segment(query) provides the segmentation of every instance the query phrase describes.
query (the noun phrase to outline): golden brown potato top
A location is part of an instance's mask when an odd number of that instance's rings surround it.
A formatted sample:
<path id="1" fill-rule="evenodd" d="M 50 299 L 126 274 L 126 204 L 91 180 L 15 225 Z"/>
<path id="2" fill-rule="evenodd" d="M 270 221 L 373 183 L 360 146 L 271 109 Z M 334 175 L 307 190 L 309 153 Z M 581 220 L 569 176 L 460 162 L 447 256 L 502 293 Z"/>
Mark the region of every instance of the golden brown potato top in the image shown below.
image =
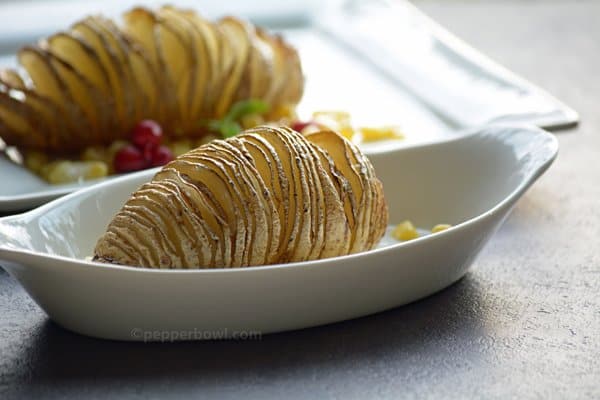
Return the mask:
<path id="1" fill-rule="evenodd" d="M 280 38 L 239 19 L 227 17 L 215 22 L 205 20 L 193 11 L 166 6 L 154 11 L 137 7 L 125 13 L 123 25 L 119 26 L 109 19 L 99 16 L 90 16 L 74 24 L 66 31 L 57 33 L 19 51 L 18 60 L 22 68 L 22 74 L 11 69 L 0 71 L 0 137 L 10 145 L 53 152 L 75 152 L 95 144 L 108 144 L 117 139 L 127 138 L 134 125 L 142 119 L 153 119 L 160 123 L 168 136 L 201 136 L 208 132 L 202 121 L 222 118 L 237 100 L 258 99 L 267 103 L 274 112 L 279 108 L 293 106 L 299 102 L 303 89 L 303 76 L 297 52 Z"/>
<path id="2" fill-rule="evenodd" d="M 135 266 L 162 268 L 206 268 L 251 266 L 318 259 L 354 253 L 372 249 L 383 236 L 387 224 L 388 214 L 381 183 L 376 177 L 371 164 L 355 145 L 332 131 L 316 132 L 305 137 L 291 129 L 262 126 L 226 140 L 217 140 L 184 154 L 165 166 L 152 180 L 136 191 L 110 223 L 105 234 L 96 242 L 95 257 L 98 261 Z"/>

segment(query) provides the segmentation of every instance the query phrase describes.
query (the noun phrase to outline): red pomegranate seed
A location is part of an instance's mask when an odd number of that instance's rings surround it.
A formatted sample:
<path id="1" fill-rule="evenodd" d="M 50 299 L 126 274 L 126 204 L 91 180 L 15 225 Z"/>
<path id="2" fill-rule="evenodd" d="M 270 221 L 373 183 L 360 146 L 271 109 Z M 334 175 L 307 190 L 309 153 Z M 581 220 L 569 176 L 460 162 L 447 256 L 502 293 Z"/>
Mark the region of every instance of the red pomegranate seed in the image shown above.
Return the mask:
<path id="1" fill-rule="evenodd" d="M 161 126 L 156 122 L 152 120 L 141 120 L 134 128 L 132 134 L 132 143 L 140 149 L 144 149 L 146 146 L 150 146 L 152 148 L 156 147 L 160 145 L 162 141 L 163 134 Z"/>
<path id="2" fill-rule="evenodd" d="M 140 148 L 138 147 L 142 153 L 144 159 L 148 165 L 150 165 L 152 161 L 154 153 L 159 146 L 154 145 L 150 144 L 147 144 Z"/>
<path id="3" fill-rule="evenodd" d="M 291 124 L 290 128 L 298 132 L 302 132 L 305 128 L 311 125 L 315 125 L 314 121 L 295 121 Z"/>
<path id="4" fill-rule="evenodd" d="M 152 167 L 161 166 L 166 164 L 174 159 L 174 155 L 168 147 L 164 146 L 157 146 L 152 153 L 151 160 L 150 162 Z"/>
<path id="5" fill-rule="evenodd" d="M 116 171 L 120 173 L 124 172 L 128 172 L 141 170 L 149 166 L 142 153 L 139 149 L 131 145 L 127 145 L 122 148 L 115 154 L 114 161 L 114 167 Z"/>

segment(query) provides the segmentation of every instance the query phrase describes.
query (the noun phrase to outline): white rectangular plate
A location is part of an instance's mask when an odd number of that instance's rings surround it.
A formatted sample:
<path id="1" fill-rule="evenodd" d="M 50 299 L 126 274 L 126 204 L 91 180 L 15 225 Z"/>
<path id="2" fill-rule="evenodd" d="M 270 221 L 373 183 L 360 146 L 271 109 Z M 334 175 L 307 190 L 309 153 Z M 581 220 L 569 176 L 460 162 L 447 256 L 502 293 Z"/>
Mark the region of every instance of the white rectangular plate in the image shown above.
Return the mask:
<path id="1" fill-rule="evenodd" d="M 306 78 L 305 96 L 299 108 L 300 115 L 307 119 L 314 110 L 349 110 L 357 125 L 400 125 L 407 136 L 403 141 L 387 141 L 362 147 L 368 153 L 392 149 L 416 143 L 436 141 L 455 135 L 458 130 L 492 121 L 526 122 L 549 128 L 569 125 L 578 122 L 576 113 L 546 93 L 491 61 L 443 29 L 407 2 L 395 1 L 391 5 L 381 1 L 349 1 L 326 12 L 316 8 L 328 8 L 311 0 L 303 8 L 296 5 L 256 8 L 238 7 L 240 14 L 274 27 L 299 48 Z M 72 2 L 43 2 L 41 8 L 28 5 L 28 12 L 24 13 L 13 4 L 0 5 L 0 50 L 18 48 L 19 38 L 28 41 L 67 25 L 87 13 L 105 10 L 106 15 L 115 16 L 132 4 L 110 0 L 102 4 L 86 3 L 74 7 Z M 28 171 L 0 157 L 0 212 L 12 212 L 31 208 L 77 189 L 86 187 L 96 182 L 64 185 L 49 185 Z M 224 11 L 212 3 L 206 5 L 210 16 L 231 12 L 232 8 Z M 0 65 L 14 65 L 14 55 L 0 57 Z M 14 13 L 25 16 L 31 23 L 14 24 Z M 64 15 L 62 20 L 47 18 L 43 11 Z M 192 5 L 202 11 L 202 3 L 182 1 L 177 4 Z M 151 4 L 159 2 L 152 0 L 143 2 Z"/>

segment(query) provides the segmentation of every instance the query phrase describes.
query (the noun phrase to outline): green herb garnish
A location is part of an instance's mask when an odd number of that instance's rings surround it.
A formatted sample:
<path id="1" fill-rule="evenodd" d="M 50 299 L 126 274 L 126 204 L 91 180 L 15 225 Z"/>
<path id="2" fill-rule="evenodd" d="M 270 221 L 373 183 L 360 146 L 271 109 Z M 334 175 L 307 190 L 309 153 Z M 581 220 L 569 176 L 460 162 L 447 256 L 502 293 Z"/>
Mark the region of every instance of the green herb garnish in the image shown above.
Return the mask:
<path id="1" fill-rule="evenodd" d="M 240 125 L 237 121 L 241 120 L 244 116 L 254 114 L 263 114 L 268 112 L 269 108 L 268 104 L 261 100 L 255 99 L 250 99 L 248 100 L 241 100 L 232 105 L 227 114 L 221 120 L 212 120 L 204 121 L 203 124 L 213 131 L 218 132 L 225 138 L 233 137 L 239 133 L 242 129 Z"/>

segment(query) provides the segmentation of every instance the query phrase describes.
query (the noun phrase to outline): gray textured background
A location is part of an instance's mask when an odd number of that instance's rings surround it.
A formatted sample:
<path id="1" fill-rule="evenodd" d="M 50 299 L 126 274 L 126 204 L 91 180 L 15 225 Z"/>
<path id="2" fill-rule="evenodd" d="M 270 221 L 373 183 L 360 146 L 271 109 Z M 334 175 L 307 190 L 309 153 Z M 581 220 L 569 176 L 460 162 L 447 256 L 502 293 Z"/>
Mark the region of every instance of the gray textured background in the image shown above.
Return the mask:
<path id="1" fill-rule="evenodd" d="M 477 260 L 472 271 L 461 282 L 423 301 L 373 316 L 323 327 L 263 337 L 261 341 L 163 344 L 130 344 L 100 341 L 72 334 L 52 324 L 15 282 L 0 270 L 0 399 L 34 394 L 88 398 L 121 396 L 133 398 L 174 397 L 201 393 L 221 397 L 370 399 L 375 398 L 600 398 L 600 1 L 509 2 L 417 1 L 421 8 L 463 38 L 498 61 L 559 97 L 580 112 L 582 121 L 578 129 L 557 133 L 561 147 L 557 162 L 517 205 L 515 211 Z"/>

